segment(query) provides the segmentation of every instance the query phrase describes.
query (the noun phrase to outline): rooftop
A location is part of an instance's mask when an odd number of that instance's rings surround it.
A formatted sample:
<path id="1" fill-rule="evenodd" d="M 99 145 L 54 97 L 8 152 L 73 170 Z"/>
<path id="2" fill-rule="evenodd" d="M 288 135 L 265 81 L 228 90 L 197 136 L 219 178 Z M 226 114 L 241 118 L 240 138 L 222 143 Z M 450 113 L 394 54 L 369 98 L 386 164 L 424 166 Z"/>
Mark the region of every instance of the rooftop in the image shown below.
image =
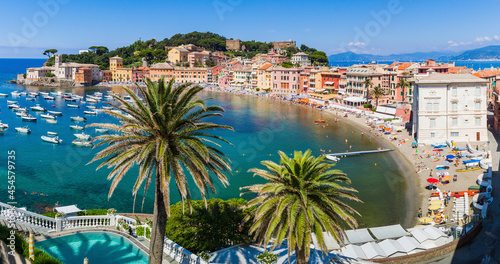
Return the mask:
<path id="1" fill-rule="evenodd" d="M 423 77 L 415 79 L 415 83 L 420 84 L 441 84 L 462 83 L 485 83 L 489 82 L 485 80 L 470 74 L 445 74 L 435 73 L 428 76 Z"/>

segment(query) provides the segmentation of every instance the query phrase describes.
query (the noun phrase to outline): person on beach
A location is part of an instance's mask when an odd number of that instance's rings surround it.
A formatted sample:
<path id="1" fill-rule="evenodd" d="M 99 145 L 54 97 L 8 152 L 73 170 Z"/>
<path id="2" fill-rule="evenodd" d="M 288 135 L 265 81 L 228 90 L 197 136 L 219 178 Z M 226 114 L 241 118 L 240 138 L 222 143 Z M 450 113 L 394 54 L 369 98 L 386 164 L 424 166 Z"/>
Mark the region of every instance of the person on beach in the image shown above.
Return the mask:
<path id="1" fill-rule="evenodd" d="M 433 170 L 431 168 L 429 177 L 433 177 Z"/>
<path id="2" fill-rule="evenodd" d="M 419 218 L 423 217 L 422 216 L 422 208 L 419 208 L 418 215 Z"/>

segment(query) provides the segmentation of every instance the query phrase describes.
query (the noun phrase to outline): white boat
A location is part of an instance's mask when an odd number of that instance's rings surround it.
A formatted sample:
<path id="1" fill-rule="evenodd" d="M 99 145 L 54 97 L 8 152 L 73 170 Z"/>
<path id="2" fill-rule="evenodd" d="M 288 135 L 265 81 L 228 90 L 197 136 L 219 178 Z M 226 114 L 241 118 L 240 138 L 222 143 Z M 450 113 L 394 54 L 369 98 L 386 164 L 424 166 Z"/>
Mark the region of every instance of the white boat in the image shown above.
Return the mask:
<path id="1" fill-rule="evenodd" d="M 16 127 L 15 130 L 20 133 L 29 133 L 32 131 L 27 127 Z"/>
<path id="2" fill-rule="evenodd" d="M 55 97 L 51 96 L 44 96 L 43 98 L 46 100 L 55 100 Z"/>
<path id="3" fill-rule="evenodd" d="M 49 114 L 42 114 L 40 115 L 42 118 L 51 119 L 56 119 L 57 117 L 53 115 Z"/>
<path id="4" fill-rule="evenodd" d="M 55 137 L 41 136 L 41 139 L 46 142 L 57 144 L 58 144 L 62 143 L 62 139 L 61 141 L 57 136 Z"/>
<path id="5" fill-rule="evenodd" d="M 22 92 L 20 93 L 19 94 L 19 95 L 24 96 L 28 95 L 27 94 L 27 92 Z"/>
<path id="6" fill-rule="evenodd" d="M 33 97 L 37 97 L 39 94 L 36 92 L 29 92 L 28 96 Z"/>
<path id="7" fill-rule="evenodd" d="M 95 106 L 88 105 L 87 107 L 86 105 L 86 108 L 90 109 L 94 109 L 97 107 Z"/>
<path id="8" fill-rule="evenodd" d="M 103 106 L 102 109 L 107 110 L 112 110 L 113 108 L 114 107 L 107 106 Z"/>
<path id="9" fill-rule="evenodd" d="M 47 112 L 53 115 L 60 116 L 62 116 L 62 112 L 53 111 L 49 111 Z"/>
<path id="10" fill-rule="evenodd" d="M 325 155 L 325 157 L 329 160 L 336 162 L 337 162 L 341 159 L 337 157 L 336 156 L 326 155 Z"/>
<path id="11" fill-rule="evenodd" d="M 113 100 L 113 96 L 107 95 L 103 97 L 105 98 L 103 99 L 112 100 Z"/>
<path id="12" fill-rule="evenodd" d="M 46 119 L 46 122 L 52 124 L 56 124 L 59 122 L 57 120 L 51 119 Z"/>
<path id="13" fill-rule="evenodd" d="M 36 106 L 32 107 L 29 108 L 33 111 L 41 111 L 43 112 L 48 111 L 46 109 L 42 107 L 38 104 Z"/>
<path id="14" fill-rule="evenodd" d="M 57 136 L 58 134 L 59 133 L 53 132 L 48 131 L 47 134 L 50 136 Z"/>
<path id="15" fill-rule="evenodd" d="M 47 92 L 41 92 L 39 93 L 43 96 L 47 96 L 50 94 Z"/>
<path id="16" fill-rule="evenodd" d="M 35 122 L 38 120 L 34 117 L 28 114 L 23 115 L 21 116 L 22 120 L 26 121 Z"/>
<path id="17" fill-rule="evenodd" d="M 21 116 L 25 116 L 28 115 L 24 112 L 16 112 L 16 116 L 23 117 Z"/>
<path id="18" fill-rule="evenodd" d="M 77 105 L 69 104 L 67 106 L 70 108 L 78 108 L 81 106 Z"/>
<path id="19" fill-rule="evenodd" d="M 7 104 L 18 104 L 18 102 L 17 101 L 13 101 L 7 100 L 7 102 L 6 100 Z"/>
<path id="20" fill-rule="evenodd" d="M 74 140 L 72 143 L 77 146 L 84 147 L 92 147 L 92 143 L 88 141 L 82 141 Z"/>
<path id="21" fill-rule="evenodd" d="M 0 97 L 8 97 L 8 94 L 6 94 L 0 93 Z"/>
<path id="22" fill-rule="evenodd" d="M 29 97 L 25 99 L 28 101 L 36 101 L 36 98 Z"/>
<path id="23" fill-rule="evenodd" d="M 28 112 L 28 109 L 26 108 L 17 107 L 19 108 L 14 108 L 12 109 L 14 113 L 15 112 Z"/>
<path id="24" fill-rule="evenodd" d="M 109 131 L 109 129 L 102 129 L 96 128 L 95 131 L 97 133 L 108 133 Z"/>
<path id="25" fill-rule="evenodd" d="M 71 130 L 72 129 L 79 130 L 84 130 L 84 127 L 83 127 L 76 125 L 70 125 Z"/>
<path id="26" fill-rule="evenodd" d="M 81 122 L 85 122 L 88 120 L 84 117 L 81 117 L 78 116 L 74 117 L 70 117 L 71 120 Z"/>
<path id="27" fill-rule="evenodd" d="M 72 97 L 73 98 L 65 98 L 65 102 L 66 101 L 74 102 L 78 100 L 77 99 Z"/>
<path id="28" fill-rule="evenodd" d="M 15 91 L 10 93 L 12 94 L 10 95 L 14 96 L 18 96 L 21 94 L 17 91 Z"/>
<path id="29" fill-rule="evenodd" d="M 94 111 L 84 111 L 84 114 L 91 115 L 97 115 L 98 113 Z"/>
<path id="30" fill-rule="evenodd" d="M 17 108 L 21 107 L 17 104 L 11 104 L 7 106 L 9 107 L 7 108 L 11 108 L 9 109 L 13 108 Z"/>
<path id="31" fill-rule="evenodd" d="M 8 128 L 9 127 L 8 124 L 3 124 L 0 120 L 0 128 Z"/>
<path id="32" fill-rule="evenodd" d="M 91 138 L 91 136 L 83 132 L 80 134 L 74 134 L 75 137 L 81 140 L 90 140 Z"/>
<path id="33" fill-rule="evenodd" d="M 89 103 L 97 103 L 97 100 L 90 98 L 87 97 L 86 101 Z"/>
<path id="34" fill-rule="evenodd" d="M 103 96 L 103 93 L 99 92 L 95 92 L 94 95 L 94 96 L 99 97 Z"/>

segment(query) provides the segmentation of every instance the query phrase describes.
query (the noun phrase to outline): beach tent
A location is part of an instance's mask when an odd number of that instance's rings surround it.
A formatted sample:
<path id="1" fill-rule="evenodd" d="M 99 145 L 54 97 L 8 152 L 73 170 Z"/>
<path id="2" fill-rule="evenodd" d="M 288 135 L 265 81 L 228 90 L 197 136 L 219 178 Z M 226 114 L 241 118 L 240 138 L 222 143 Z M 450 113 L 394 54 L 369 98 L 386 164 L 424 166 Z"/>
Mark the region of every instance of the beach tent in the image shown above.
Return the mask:
<path id="1" fill-rule="evenodd" d="M 65 213 L 63 214 L 68 215 L 77 214 L 77 213 L 82 211 L 74 205 L 71 205 L 69 206 L 55 207 L 54 209 L 56 212 Z"/>
<path id="2" fill-rule="evenodd" d="M 367 259 L 367 257 L 364 252 L 360 246 L 352 245 L 347 245 L 347 246 L 342 248 L 341 251 L 344 256 L 357 259 Z"/>
<path id="3" fill-rule="evenodd" d="M 410 235 L 409 233 L 405 231 L 403 227 L 401 225 L 397 224 L 398 225 L 385 226 L 381 227 L 371 228 L 369 230 L 374 236 L 377 240 L 389 239 L 390 238 L 397 238 L 405 236 Z"/>
<path id="4" fill-rule="evenodd" d="M 387 255 L 377 243 L 373 242 L 369 242 L 362 245 L 361 248 L 367 258 L 368 259 L 379 258 L 383 258 L 387 257 Z"/>
<path id="5" fill-rule="evenodd" d="M 403 256 L 407 254 L 406 250 L 395 240 L 391 239 L 387 239 L 383 241 L 378 243 L 378 244 L 382 249 L 388 257 L 394 257 Z"/>
<path id="6" fill-rule="evenodd" d="M 347 241 L 345 237 L 344 239 L 344 243 L 347 244 L 358 244 L 370 242 L 375 241 L 375 240 L 370 234 L 366 228 L 365 229 L 349 230 L 348 229 L 345 233 L 347 237 Z"/>
<path id="7" fill-rule="evenodd" d="M 416 239 L 415 241 L 415 238 L 406 236 L 396 240 L 403 248 L 406 252 L 411 252 L 415 250 L 416 249 L 425 250 L 426 248 L 418 243 Z"/>

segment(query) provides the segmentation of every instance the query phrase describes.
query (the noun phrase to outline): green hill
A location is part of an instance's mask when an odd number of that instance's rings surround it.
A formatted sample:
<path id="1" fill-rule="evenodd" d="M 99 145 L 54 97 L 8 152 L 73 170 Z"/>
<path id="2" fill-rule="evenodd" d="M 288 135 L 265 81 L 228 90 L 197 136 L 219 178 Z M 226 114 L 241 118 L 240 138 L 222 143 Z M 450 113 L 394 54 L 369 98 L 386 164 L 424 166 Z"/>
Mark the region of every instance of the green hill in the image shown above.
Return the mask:
<path id="1" fill-rule="evenodd" d="M 456 56 L 453 56 L 448 59 L 453 60 L 500 60 L 500 46 L 496 45 L 498 46 L 488 46 L 481 48 L 466 51 Z"/>

